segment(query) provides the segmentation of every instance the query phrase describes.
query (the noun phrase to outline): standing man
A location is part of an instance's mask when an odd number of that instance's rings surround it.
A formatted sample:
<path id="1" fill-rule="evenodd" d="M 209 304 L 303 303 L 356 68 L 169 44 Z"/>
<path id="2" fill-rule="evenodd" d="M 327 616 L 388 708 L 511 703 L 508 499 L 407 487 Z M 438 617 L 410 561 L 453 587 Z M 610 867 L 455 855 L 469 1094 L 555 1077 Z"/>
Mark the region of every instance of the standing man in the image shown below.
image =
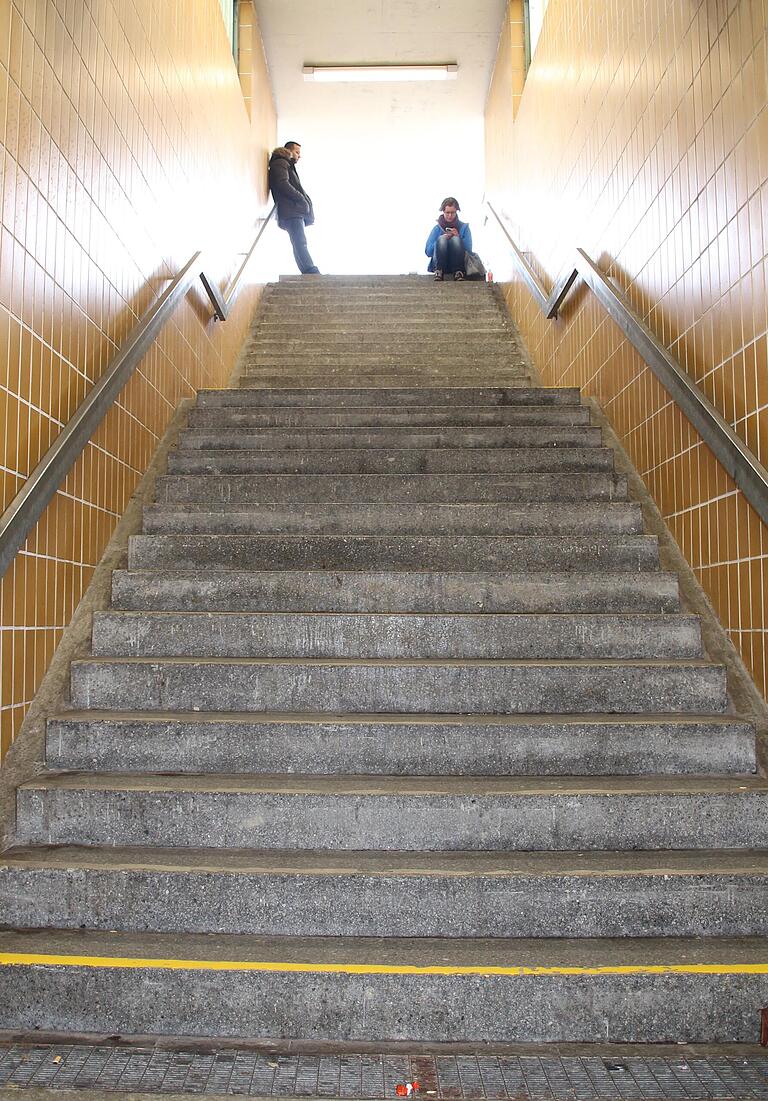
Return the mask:
<path id="1" fill-rule="evenodd" d="M 298 142 L 290 141 L 274 150 L 269 161 L 269 184 L 277 209 L 278 226 L 288 232 L 299 271 L 303 274 L 320 274 L 308 250 L 304 227 L 315 223 L 312 202 L 300 183 L 296 165 L 301 155 L 301 146 Z"/>

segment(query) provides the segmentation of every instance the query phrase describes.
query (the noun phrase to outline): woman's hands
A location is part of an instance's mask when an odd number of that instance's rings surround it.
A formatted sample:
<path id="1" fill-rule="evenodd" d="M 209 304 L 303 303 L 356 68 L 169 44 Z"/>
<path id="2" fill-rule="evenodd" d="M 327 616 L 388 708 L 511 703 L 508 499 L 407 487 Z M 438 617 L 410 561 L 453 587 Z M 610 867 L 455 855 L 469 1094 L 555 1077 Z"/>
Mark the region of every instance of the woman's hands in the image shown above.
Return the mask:
<path id="1" fill-rule="evenodd" d="M 459 236 L 459 231 L 454 227 L 449 227 L 445 229 L 444 234 L 447 237 Z"/>

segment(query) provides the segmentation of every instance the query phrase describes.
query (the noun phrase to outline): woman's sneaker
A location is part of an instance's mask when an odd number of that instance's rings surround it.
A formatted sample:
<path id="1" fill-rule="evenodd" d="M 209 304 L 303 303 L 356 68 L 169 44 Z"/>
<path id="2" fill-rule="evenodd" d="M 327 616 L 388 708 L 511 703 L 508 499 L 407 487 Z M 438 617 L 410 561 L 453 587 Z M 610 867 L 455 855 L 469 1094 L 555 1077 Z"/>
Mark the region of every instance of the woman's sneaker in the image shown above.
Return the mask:
<path id="1" fill-rule="evenodd" d="M 465 274 L 462 270 L 458 270 L 453 274 L 454 281 L 460 281 L 465 279 Z"/>
<path id="2" fill-rule="evenodd" d="M 444 281 L 444 274 L 442 269 L 436 269 L 434 273 L 434 281 Z"/>

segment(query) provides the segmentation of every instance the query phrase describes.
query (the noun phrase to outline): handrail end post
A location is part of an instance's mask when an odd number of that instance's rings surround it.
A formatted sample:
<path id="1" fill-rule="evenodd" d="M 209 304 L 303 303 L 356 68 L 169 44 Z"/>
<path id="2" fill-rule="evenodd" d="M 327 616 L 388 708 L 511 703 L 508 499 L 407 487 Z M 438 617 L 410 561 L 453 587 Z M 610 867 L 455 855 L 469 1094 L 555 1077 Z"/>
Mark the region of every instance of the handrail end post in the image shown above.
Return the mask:
<path id="1" fill-rule="evenodd" d="M 217 287 L 209 280 L 204 271 L 200 271 L 200 278 L 212 304 L 214 313 L 214 318 L 217 320 L 226 321 L 228 314 L 227 307 Z"/>

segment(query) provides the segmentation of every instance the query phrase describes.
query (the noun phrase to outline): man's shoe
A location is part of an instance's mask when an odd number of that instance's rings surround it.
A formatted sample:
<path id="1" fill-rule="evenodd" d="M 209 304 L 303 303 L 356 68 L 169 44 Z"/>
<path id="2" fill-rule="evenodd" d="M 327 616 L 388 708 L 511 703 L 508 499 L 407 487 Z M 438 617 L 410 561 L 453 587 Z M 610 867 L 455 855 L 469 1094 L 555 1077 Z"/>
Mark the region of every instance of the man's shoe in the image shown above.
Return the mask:
<path id="1" fill-rule="evenodd" d="M 434 273 L 434 281 L 444 281 L 444 274 L 442 269 L 436 269 Z"/>

